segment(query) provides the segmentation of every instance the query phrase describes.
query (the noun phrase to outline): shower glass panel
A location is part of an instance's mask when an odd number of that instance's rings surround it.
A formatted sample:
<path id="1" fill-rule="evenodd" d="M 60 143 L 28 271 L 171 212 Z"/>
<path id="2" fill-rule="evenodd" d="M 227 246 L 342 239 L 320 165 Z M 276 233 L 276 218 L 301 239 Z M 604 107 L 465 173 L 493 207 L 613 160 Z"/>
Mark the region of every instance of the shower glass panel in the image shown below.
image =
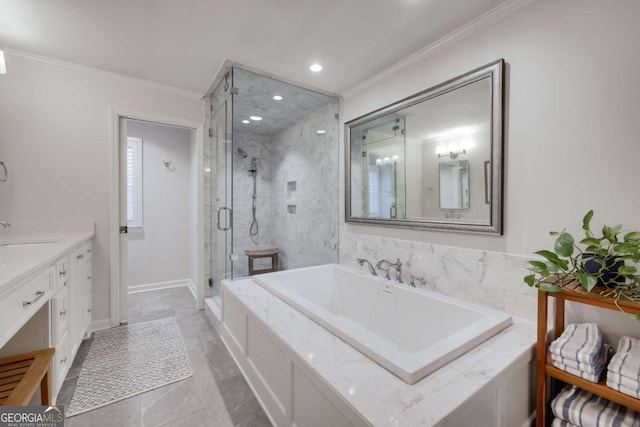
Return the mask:
<path id="1" fill-rule="evenodd" d="M 231 157 L 233 186 L 233 253 L 234 259 L 232 277 L 237 279 L 248 275 L 248 257 L 245 251 L 264 253 L 279 250 L 277 269 L 289 269 L 338 262 L 338 176 L 339 172 L 338 121 L 339 102 L 336 98 L 242 69 L 233 67 L 233 148 Z M 272 267 L 270 258 L 255 258 L 253 266 L 255 270 L 267 270 Z M 396 177 L 393 185 L 404 186 L 404 177 Z M 403 188 L 397 193 L 405 194 Z"/>
<path id="2" fill-rule="evenodd" d="M 231 177 L 232 169 L 231 159 L 232 141 L 232 114 L 233 94 L 232 76 L 230 71 L 218 86 L 211 98 L 211 106 L 209 158 L 208 166 L 204 169 L 210 174 L 210 249 L 209 294 L 220 306 L 221 280 L 231 278 L 231 264 L 230 255 L 232 251 L 232 214 L 231 210 L 232 190 L 232 181 Z"/>

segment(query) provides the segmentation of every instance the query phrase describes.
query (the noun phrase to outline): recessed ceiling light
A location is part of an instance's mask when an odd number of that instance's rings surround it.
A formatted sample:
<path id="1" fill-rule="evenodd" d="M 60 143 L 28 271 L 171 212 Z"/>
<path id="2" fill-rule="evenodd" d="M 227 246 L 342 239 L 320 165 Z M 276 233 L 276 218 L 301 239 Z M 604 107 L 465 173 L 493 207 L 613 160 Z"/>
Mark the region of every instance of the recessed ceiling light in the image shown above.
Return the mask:
<path id="1" fill-rule="evenodd" d="M 242 123 L 247 124 L 251 123 L 249 122 L 251 121 L 244 119 L 246 120 L 242 120 Z"/>
<path id="2" fill-rule="evenodd" d="M 320 135 L 327 133 L 326 132 L 326 130 L 322 129 L 319 129 L 315 132 Z"/>
<path id="3" fill-rule="evenodd" d="M 283 100 L 283 97 L 280 95 L 274 95 L 273 98 L 274 100 L 279 101 Z"/>
<path id="4" fill-rule="evenodd" d="M 263 119 L 262 118 L 261 116 L 250 116 L 250 119 L 255 121 L 259 121 Z"/>
<path id="5" fill-rule="evenodd" d="M 322 71 L 323 67 L 319 64 L 317 63 L 315 63 L 310 66 L 310 70 L 313 72 L 318 72 Z"/>

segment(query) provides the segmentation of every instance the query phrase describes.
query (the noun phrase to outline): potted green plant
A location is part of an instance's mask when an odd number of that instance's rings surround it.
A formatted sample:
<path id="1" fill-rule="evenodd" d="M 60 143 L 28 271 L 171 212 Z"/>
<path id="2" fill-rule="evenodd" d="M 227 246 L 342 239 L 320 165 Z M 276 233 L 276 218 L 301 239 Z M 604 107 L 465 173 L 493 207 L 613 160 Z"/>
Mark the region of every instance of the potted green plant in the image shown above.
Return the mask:
<path id="1" fill-rule="evenodd" d="M 596 236 L 589 226 L 594 213 L 591 209 L 583 218 L 582 228 L 586 236 L 576 244 L 572 235 L 565 231 L 549 233 L 556 238 L 553 250 L 540 250 L 535 252 L 545 260 L 531 260 L 530 274 L 524 277 L 524 281 L 530 286 L 537 284 L 541 291 L 556 292 L 570 280 L 576 279 L 584 289 L 590 293 L 597 284 L 606 287 L 605 295 L 618 299 L 623 298 L 640 302 L 640 277 L 636 266 L 640 261 L 640 231 L 622 232 L 622 225 L 610 226 L 603 226 L 601 236 Z"/>

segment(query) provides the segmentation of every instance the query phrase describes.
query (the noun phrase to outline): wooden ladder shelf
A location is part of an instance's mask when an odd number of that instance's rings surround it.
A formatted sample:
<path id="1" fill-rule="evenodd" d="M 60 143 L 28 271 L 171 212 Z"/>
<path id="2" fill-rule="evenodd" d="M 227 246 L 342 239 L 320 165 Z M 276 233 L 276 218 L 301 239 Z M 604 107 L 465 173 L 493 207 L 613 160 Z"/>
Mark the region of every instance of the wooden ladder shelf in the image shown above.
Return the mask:
<path id="1" fill-rule="evenodd" d="M 606 386 L 606 371 L 599 383 L 594 383 L 561 370 L 552 365 L 550 356 L 547 351 L 547 330 L 548 298 L 551 297 L 556 299 L 554 322 L 554 339 L 558 338 L 564 330 L 565 324 L 565 300 L 617 311 L 621 308 L 626 314 L 640 314 L 640 303 L 619 300 L 617 306 L 614 298 L 603 296 L 607 289 L 600 287 L 595 287 L 590 294 L 575 281 L 571 281 L 564 285 L 560 292 L 551 292 L 539 291 L 538 298 L 537 346 L 536 403 L 536 427 L 547 427 L 547 376 L 568 384 L 574 385 L 584 390 L 634 410 L 640 412 L 640 400 L 612 389 Z"/>

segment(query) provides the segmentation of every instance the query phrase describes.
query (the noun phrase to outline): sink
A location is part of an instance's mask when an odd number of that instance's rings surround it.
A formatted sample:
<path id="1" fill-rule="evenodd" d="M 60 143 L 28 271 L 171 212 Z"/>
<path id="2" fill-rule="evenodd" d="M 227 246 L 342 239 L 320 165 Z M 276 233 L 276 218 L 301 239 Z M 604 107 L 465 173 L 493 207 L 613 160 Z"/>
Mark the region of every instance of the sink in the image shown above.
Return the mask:
<path id="1" fill-rule="evenodd" d="M 58 242 L 56 241 L 25 241 L 23 242 L 10 242 L 0 243 L 0 247 L 8 248 L 15 247 L 29 247 L 47 245 L 54 244 Z"/>

